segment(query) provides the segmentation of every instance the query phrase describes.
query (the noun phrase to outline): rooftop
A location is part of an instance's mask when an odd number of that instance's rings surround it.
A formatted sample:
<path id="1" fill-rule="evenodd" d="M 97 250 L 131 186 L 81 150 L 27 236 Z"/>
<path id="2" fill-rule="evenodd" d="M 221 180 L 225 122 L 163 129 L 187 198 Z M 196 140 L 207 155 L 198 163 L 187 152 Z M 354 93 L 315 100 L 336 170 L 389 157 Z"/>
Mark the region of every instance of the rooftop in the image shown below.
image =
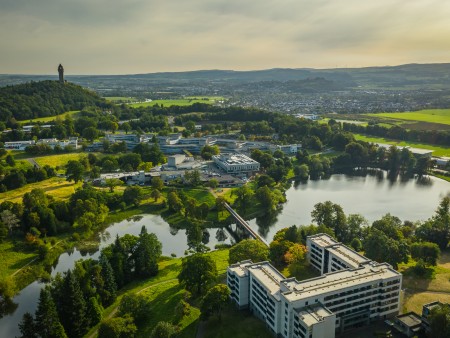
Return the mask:
<path id="1" fill-rule="evenodd" d="M 214 159 L 227 164 L 229 165 L 244 164 L 257 164 L 258 162 L 247 156 L 242 154 L 236 154 L 238 153 L 234 154 L 228 154 L 214 155 L 213 158 Z"/>
<path id="2" fill-rule="evenodd" d="M 324 320 L 325 317 L 333 316 L 332 312 L 319 303 L 317 303 L 312 305 L 301 308 L 297 310 L 298 315 L 300 320 L 305 323 L 309 327 L 310 327 Z"/>
<path id="3" fill-rule="evenodd" d="M 419 315 L 413 312 L 409 312 L 401 315 L 398 315 L 396 318 L 397 320 L 406 326 L 410 328 L 413 328 L 418 326 L 420 327 L 422 323 L 421 318 Z"/>
<path id="4" fill-rule="evenodd" d="M 336 291 L 352 287 L 356 285 L 372 283 L 382 280 L 401 276 L 401 274 L 396 271 L 387 263 L 381 263 L 371 262 L 356 269 L 352 269 L 342 270 L 322 275 L 322 276 L 299 282 L 291 279 L 283 282 L 290 291 L 284 292 L 283 295 L 290 301 L 294 301 L 311 297 L 327 293 L 332 293 Z"/>
<path id="5" fill-rule="evenodd" d="M 327 250 L 340 259 L 345 262 L 352 267 L 356 268 L 360 266 L 362 264 L 370 261 L 369 259 L 359 254 L 353 250 L 342 244 L 338 244 L 331 247 L 327 248 Z"/>
<path id="6" fill-rule="evenodd" d="M 268 262 L 261 262 L 247 266 L 247 268 L 252 270 L 252 274 L 270 291 L 272 295 L 276 293 L 280 290 L 280 282 L 286 278 L 275 268 Z"/>

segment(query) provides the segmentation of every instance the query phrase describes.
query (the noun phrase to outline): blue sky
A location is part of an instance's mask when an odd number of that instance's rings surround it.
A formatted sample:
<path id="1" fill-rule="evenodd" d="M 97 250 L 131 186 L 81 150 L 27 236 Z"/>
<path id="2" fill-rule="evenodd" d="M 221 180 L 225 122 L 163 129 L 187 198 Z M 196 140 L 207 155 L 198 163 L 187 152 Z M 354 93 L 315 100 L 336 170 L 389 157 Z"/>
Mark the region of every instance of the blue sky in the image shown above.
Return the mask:
<path id="1" fill-rule="evenodd" d="M 439 0 L 382 0 L 372 1 L 348 0 L 131 0 L 0 0 L 0 73 L 54 74 L 58 64 L 63 63 L 67 74 L 122 74 L 209 69 L 248 70 L 274 68 L 323 68 L 377 66 L 418 63 L 450 62 L 450 2 Z"/>

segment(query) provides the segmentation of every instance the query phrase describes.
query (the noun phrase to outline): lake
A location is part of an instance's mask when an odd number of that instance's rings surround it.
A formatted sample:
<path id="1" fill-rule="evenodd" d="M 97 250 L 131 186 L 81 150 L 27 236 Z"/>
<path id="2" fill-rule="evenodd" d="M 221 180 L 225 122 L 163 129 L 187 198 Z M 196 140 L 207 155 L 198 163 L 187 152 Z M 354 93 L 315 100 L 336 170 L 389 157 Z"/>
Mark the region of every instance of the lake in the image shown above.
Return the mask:
<path id="1" fill-rule="evenodd" d="M 286 193 L 287 201 L 280 212 L 270 217 L 265 215 L 249 221 L 251 227 L 270 241 L 279 229 L 293 225 L 306 225 L 311 223 L 311 212 L 315 204 L 329 200 L 342 206 L 346 214 L 357 213 L 361 214 L 370 222 L 380 218 L 388 212 L 404 220 L 424 220 L 432 216 L 441 199 L 450 193 L 450 183 L 433 177 L 425 180 L 390 181 L 379 176 L 360 176 L 332 175 L 328 180 L 309 181 L 304 184 L 294 184 Z M 188 247 L 185 231 L 171 228 L 159 215 L 143 215 L 143 216 L 120 222 L 112 225 L 100 235 L 100 249 L 112 243 L 117 235 L 131 234 L 138 235 L 143 224 L 147 227 L 148 232 L 155 233 L 163 245 L 162 250 L 164 255 L 168 256 L 173 253 L 179 256 L 183 256 Z M 19 335 L 17 325 L 26 311 L 33 313 L 36 309 L 40 289 L 45 285 L 36 281 L 25 288 L 13 299 L 19 306 L 13 314 L 0 319 L 0 337 L 13 337 Z M 98 258 L 99 252 L 83 253 L 75 249 L 71 252 L 62 254 L 52 272 L 52 276 L 73 267 L 75 261 L 82 258 Z M 230 236 L 223 242 L 217 240 L 216 235 L 217 229 L 207 229 L 210 233 L 208 247 L 213 248 L 216 243 L 231 243 Z"/>

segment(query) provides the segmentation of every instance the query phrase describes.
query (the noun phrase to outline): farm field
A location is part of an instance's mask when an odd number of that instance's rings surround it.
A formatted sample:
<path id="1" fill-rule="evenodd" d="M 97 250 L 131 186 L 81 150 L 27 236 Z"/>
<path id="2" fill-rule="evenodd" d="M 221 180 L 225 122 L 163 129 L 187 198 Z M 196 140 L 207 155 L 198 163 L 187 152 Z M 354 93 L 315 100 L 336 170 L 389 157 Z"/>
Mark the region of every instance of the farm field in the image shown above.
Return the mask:
<path id="1" fill-rule="evenodd" d="M 64 178 L 54 177 L 43 181 L 25 185 L 25 186 L 18 189 L 11 190 L 0 194 L 0 201 L 21 202 L 24 194 L 34 189 L 38 188 L 43 189 L 45 193 L 52 196 L 58 200 L 65 200 L 69 198 L 75 191 L 75 189 L 81 186 L 82 182 L 75 183 L 66 181 Z"/>
<path id="2" fill-rule="evenodd" d="M 136 102 L 137 100 L 136 98 L 132 97 L 102 97 L 105 99 L 112 102 L 116 103 L 120 103 L 124 102 L 125 103 L 129 103 Z"/>
<path id="3" fill-rule="evenodd" d="M 415 121 L 442 124 L 450 125 L 450 109 L 432 109 L 430 110 L 424 110 L 413 112 L 388 113 L 365 114 L 365 115 L 375 117 L 382 117 L 399 120 Z"/>
<path id="4" fill-rule="evenodd" d="M 187 106 L 196 103 L 214 104 L 217 100 L 224 99 L 221 97 L 198 97 L 196 98 L 175 99 L 173 100 L 154 100 L 150 102 L 146 102 L 136 103 L 130 104 L 131 107 L 143 107 L 154 106 L 155 104 L 162 105 L 166 107 L 175 106 L 173 105 L 180 106 Z"/>
<path id="5" fill-rule="evenodd" d="M 411 142 L 398 141 L 379 137 L 372 137 L 360 134 L 353 134 L 357 140 L 361 140 L 366 142 L 390 144 L 398 146 L 409 146 L 415 148 L 417 148 L 433 150 L 433 156 L 446 156 L 446 157 L 450 156 L 450 147 L 442 147 L 431 145 L 419 143 Z"/>
<path id="6" fill-rule="evenodd" d="M 43 123 L 50 122 L 55 120 L 58 118 L 64 119 L 67 116 L 75 117 L 76 114 L 80 112 L 78 111 L 71 111 L 55 116 L 44 117 L 32 119 L 25 120 L 19 121 L 22 124 L 26 124 Z"/>

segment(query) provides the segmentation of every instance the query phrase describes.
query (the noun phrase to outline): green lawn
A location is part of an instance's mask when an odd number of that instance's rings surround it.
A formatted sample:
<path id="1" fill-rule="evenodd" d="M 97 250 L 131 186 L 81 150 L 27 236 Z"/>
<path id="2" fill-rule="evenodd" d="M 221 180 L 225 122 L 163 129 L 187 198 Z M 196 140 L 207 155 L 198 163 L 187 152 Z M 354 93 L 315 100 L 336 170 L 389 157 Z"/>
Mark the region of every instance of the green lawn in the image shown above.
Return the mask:
<path id="1" fill-rule="evenodd" d="M 70 111 L 59 115 L 55 116 L 44 117 L 32 119 L 25 120 L 19 121 L 22 124 L 33 124 L 39 122 L 44 123 L 53 121 L 57 119 L 58 118 L 64 119 L 65 117 L 71 115 L 69 116 L 75 117 L 76 114 L 80 112 L 78 111 Z"/>
<path id="2" fill-rule="evenodd" d="M 414 311 L 421 314 L 422 305 L 428 303 L 438 300 L 445 302 L 450 302 L 450 250 L 445 250 L 442 253 L 437 266 L 428 268 L 428 273 L 421 277 L 414 274 L 412 267 L 415 265 L 415 261 L 411 259 L 407 264 L 399 264 L 399 271 L 403 273 L 403 282 L 402 287 L 406 290 L 403 301 L 403 312 Z"/>
<path id="3" fill-rule="evenodd" d="M 450 156 L 450 147 L 437 146 L 420 143 L 412 142 L 399 141 L 378 137 L 373 137 L 355 133 L 354 135 L 357 140 L 361 140 L 366 142 L 390 144 L 398 146 L 409 146 L 415 148 L 428 149 L 433 151 L 432 156 Z"/>
<path id="4" fill-rule="evenodd" d="M 48 165 L 52 167 L 56 167 L 57 166 L 61 167 L 66 165 L 70 160 L 79 160 L 80 156 L 81 156 L 80 153 L 69 153 L 65 154 L 60 154 L 50 155 L 44 156 L 34 157 L 34 160 L 41 166 Z"/>
<path id="5" fill-rule="evenodd" d="M 103 98 L 107 100 L 116 103 L 127 103 L 136 102 L 137 100 L 136 98 L 132 97 L 105 97 Z"/>
<path id="6" fill-rule="evenodd" d="M 184 317 L 181 321 L 177 321 L 175 317 L 174 309 L 183 297 L 184 291 L 178 282 L 177 277 L 181 269 L 182 258 L 165 258 L 160 261 L 158 275 L 147 280 L 133 282 L 122 291 L 114 304 L 104 310 L 103 318 L 107 318 L 113 314 L 118 306 L 123 295 L 129 293 L 138 293 L 143 295 L 151 301 L 151 306 L 152 310 L 148 320 L 139 327 L 137 337 L 149 337 L 152 330 L 159 321 L 167 321 L 177 325 L 179 329 L 179 335 L 176 337 L 187 338 L 195 337 L 197 329 L 198 320 L 200 313 L 195 301 L 191 308 L 190 314 Z M 219 274 L 218 282 L 222 281 L 228 265 L 228 259 L 229 249 L 223 249 L 210 252 L 208 254 L 216 263 Z M 243 320 L 239 320 L 241 314 L 236 311 L 234 315 L 237 326 L 242 324 L 242 330 L 246 324 Z M 90 330 L 86 337 L 94 337 L 94 334 L 98 328 L 98 326 Z M 209 335 L 206 337 L 215 337 Z"/>
<path id="7" fill-rule="evenodd" d="M 379 117 L 411 121 L 425 122 L 443 124 L 450 125 L 450 109 L 433 109 L 429 110 L 424 110 L 413 112 L 388 113 L 364 114 L 368 116 Z"/>
<path id="8" fill-rule="evenodd" d="M 36 252 L 28 251 L 24 251 L 23 248 L 17 247 L 10 241 L 5 241 L 7 242 L 0 243 L 0 255 L 2 260 L 2 264 L 0 264 L 0 281 L 7 277 L 11 275 L 23 266 L 32 260 L 37 257 Z"/>
<path id="9" fill-rule="evenodd" d="M 155 104 L 162 105 L 166 107 L 175 106 L 173 105 L 180 106 L 187 106 L 191 105 L 195 103 L 201 103 L 212 104 L 216 103 L 217 98 L 218 99 L 223 99 L 219 97 L 205 97 L 201 98 L 187 98 L 183 99 L 161 100 L 154 100 L 150 102 L 134 103 L 129 105 L 132 107 L 143 107 L 154 106 Z"/>
<path id="10" fill-rule="evenodd" d="M 25 186 L 18 189 L 11 190 L 0 194 L 0 201 L 21 202 L 24 194 L 36 188 L 44 189 L 44 192 L 54 197 L 55 199 L 64 200 L 68 199 L 75 191 L 75 189 L 81 186 L 82 182 L 75 183 L 67 181 L 63 178 L 54 177 L 43 181 L 25 185 Z"/>

